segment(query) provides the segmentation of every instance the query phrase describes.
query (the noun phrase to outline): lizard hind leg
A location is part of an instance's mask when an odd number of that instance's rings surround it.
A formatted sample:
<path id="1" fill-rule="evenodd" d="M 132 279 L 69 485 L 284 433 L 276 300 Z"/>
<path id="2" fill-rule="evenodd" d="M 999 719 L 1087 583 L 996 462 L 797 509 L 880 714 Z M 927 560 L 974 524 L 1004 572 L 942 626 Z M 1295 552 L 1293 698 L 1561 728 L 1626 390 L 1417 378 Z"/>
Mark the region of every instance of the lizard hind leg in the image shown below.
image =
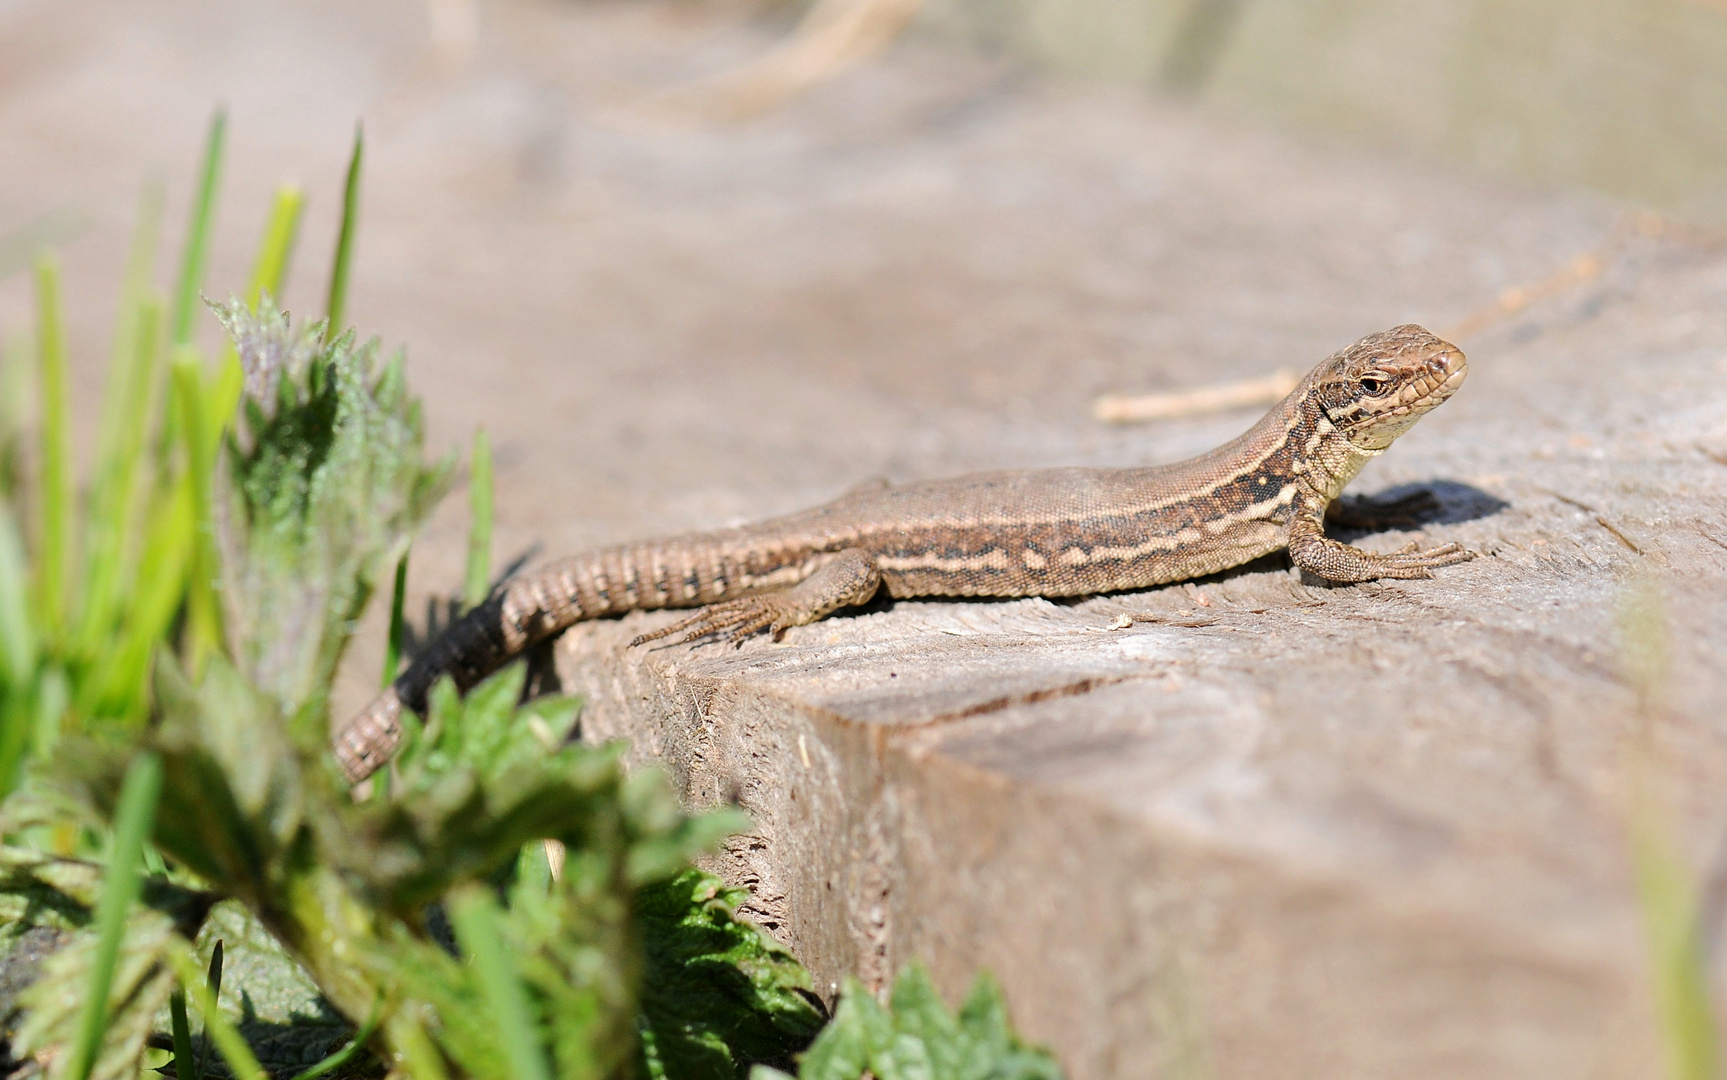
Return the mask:
<path id="1" fill-rule="evenodd" d="M 667 626 L 636 637 L 630 644 L 635 646 L 681 634 L 681 644 L 721 635 L 736 644 L 754 635 L 768 631 L 777 639 L 788 627 L 812 623 L 840 608 L 866 603 L 879 589 L 882 576 L 872 556 L 859 549 L 847 549 L 840 552 L 801 582 L 785 588 L 749 594 L 705 606 L 693 614 Z"/>

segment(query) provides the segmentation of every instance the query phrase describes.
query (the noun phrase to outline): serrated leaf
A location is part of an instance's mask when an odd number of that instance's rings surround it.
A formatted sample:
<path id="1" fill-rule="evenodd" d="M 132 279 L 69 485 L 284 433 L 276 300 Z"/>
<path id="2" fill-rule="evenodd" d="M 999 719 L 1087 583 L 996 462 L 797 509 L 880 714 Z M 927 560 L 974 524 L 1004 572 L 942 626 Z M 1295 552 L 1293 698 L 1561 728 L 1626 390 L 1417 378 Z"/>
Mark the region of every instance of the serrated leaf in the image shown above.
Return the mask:
<path id="1" fill-rule="evenodd" d="M 162 963 L 173 938 L 173 922 L 166 915 L 145 909 L 134 912 L 126 927 L 109 996 L 107 1029 L 92 1075 L 93 1080 L 117 1080 L 133 1076 L 158 1012 L 166 1003 L 174 981 Z M 49 1077 L 60 1077 L 71 1055 L 64 1051 L 76 1036 L 96 948 L 95 934 L 81 930 L 71 941 L 43 963 L 40 977 L 20 998 L 27 1012 L 16 1036 L 16 1052 L 24 1056 L 54 1049 Z"/>
<path id="2" fill-rule="evenodd" d="M 956 1077 L 969 1040 L 959 1040 L 960 1029 L 923 967 L 914 963 L 903 972 L 893 988 L 890 1003 L 896 1029 L 900 1033 L 894 1044 L 897 1065 L 906 1080 L 919 1080 L 926 1075 L 932 1080 L 938 1076 L 945 1080 Z M 918 1045 L 916 1061 L 903 1055 L 914 1052 L 903 1048 L 908 1039 Z"/>
<path id="3" fill-rule="evenodd" d="M 256 904 L 265 902 L 299 830 L 302 800 L 299 763 L 281 736 L 274 704 L 261 696 L 220 656 L 210 659 L 203 682 L 194 689 L 170 658 L 162 657 L 155 683 L 163 722 L 149 737 L 149 746 L 161 756 L 164 778 L 153 838 L 157 847 L 227 895 L 243 897 Z M 67 738 L 52 762 L 51 774 L 104 816 L 112 813 L 123 773 L 134 748 L 110 740 Z"/>
<path id="4" fill-rule="evenodd" d="M 877 1080 L 1062 1080 L 1060 1065 L 1045 1051 L 1024 1046 L 1012 1032 L 998 986 L 987 974 L 979 976 L 957 1019 L 947 1011 L 927 973 L 915 963 L 903 970 L 893 989 L 889 1007 L 884 1008 L 854 979 L 847 979 L 834 1019 L 819 1035 L 801 1060 L 800 1080 L 860 1080 L 871 1075 Z"/>
<path id="5" fill-rule="evenodd" d="M 216 310 L 234 342 L 245 376 L 247 404 L 225 455 L 221 525 L 225 589 L 234 610 L 230 619 L 236 658 L 252 681 L 273 698 L 303 736 L 314 730 L 337 663 L 381 570 L 401 556 L 410 537 L 448 485 L 449 465 L 426 468 L 422 459 L 423 432 L 418 412 L 402 389 L 399 365 L 378 366 L 376 340 L 358 346 L 351 332 L 326 342 L 322 323 L 295 329 L 267 295 L 254 312 L 237 299 Z"/>
<path id="6" fill-rule="evenodd" d="M 891 1020 L 857 980 L 848 976 L 843 987 L 840 1002 L 831 1021 L 818 1035 L 801 1061 L 799 1080 L 859 1080 L 868 1069 L 876 1053 L 885 1049 L 891 1038 Z"/>
<path id="7" fill-rule="evenodd" d="M 748 895 L 742 890 L 727 889 L 717 877 L 690 867 L 672 879 L 639 892 L 635 905 L 648 960 L 642 1000 L 645 1069 L 678 1080 L 740 1080 L 755 1062 L 785 1062 L 807 1045 L 824 1019 L 813 1001 L 808 972 L 787 952 L 755 926 L 737 917 L 737 907 Z"/>

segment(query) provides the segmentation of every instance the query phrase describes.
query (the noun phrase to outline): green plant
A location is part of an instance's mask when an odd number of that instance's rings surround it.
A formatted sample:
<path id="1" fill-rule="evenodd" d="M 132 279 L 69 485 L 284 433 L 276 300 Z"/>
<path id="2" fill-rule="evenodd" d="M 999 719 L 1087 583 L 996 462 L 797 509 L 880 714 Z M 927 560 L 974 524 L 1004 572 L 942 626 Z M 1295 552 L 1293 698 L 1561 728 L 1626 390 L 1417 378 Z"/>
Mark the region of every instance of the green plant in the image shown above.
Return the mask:
<path id="1" fill-rule="evenodd" d="M 288 715 L 307 709 L 306 723 L 322 723 L 327 715 L 321 691 L 332 682 L 338 660 L 381 572 L 404 556 L 411 535 L 446 488 L 450 464 L 428 468 L 421 460 L 422 429 L 418 405 L 408 394 L 401 355 L 379 366 L 376 341 L 356 348 L 352 333 L 327 340 L 321 324 L 294 330 L 265 294 L 254 311 L 236 300 L 217 311 L 236 345 L 245 378 L 243 418 L 226 444 L 227 476 L 221 492 L 221 567 L 237 659 L 254 685 L 270 692 Z"/>
<path id="2" fill-rule="evenodd" d="M 799 1080 L 993 1080 L 1060 1080 L 1061 1070 L 1049 1053 L 1024 1046 L 1010 1028 L 1000 990 L 988 976 L 980 976 L 956 1016 L 947 1009 L 922 966 L 911 964 L 899 975 L 886 1008 L 880 1004 L 854 979 L 848 979 L 832 1023 L 818 1036 L 801 1061 Z M 779 1070 L 760 1066 L 752 1074 L 752 1080 L 788 1080 Z"/>
<path id="3" fill-rule="evenodd" d="M 201 495 L 214 440 L 202 418 L 224 414 L 225 368 L 206 374 L 182 313 L 190 310 L 200 288 L 220 155 L 222 120 L 217 116 L 173 308 L 177 319 L 172 335 L 163 330 L 167 301 L 150 287 L 149 272 L 160 237 L 160 194 L 146 189 L 129 255 L 88 497 L 80 500 L 72 471 L 64 323 L 57 262 L 46 252 L 35 259 L 38 453 L 33 474 L 26 474 L 3 449 L 18 444 L 23 418 L 10 406 L 0 421 L 0 458 L 5 458 L 6 474 L 0 486 L 0 608 L 6 663 L 0 675 L 0 796 L 19 785 L 27 761 L 50 752 L 60 735 L 140 725 L 149 711 L 149 670 L 159 646 L 190 648 L 215 608 L 214 589 L 197 575 L 199 540 L 211 532 Z M 9 349 L 0 383 L 17 386 L 21 355 Z M 175 345 L 175 378 L 170 385 L 164 360 L 170 339 Z M 260 264 L 282 265 L 267 245 Z M 60 829 L 64 853 L 75 836 Z M 19 523 L 19 510 L 27 510 L 28 529 Z M 184 615 L 187 630 L 174 634 Z"/>
<path id="4" fill-rule="evenodd" d="M 1669 660 L 1665 608 L 1653 582 L 1638 579 L 1623 589 L 1618 612 L 1625 675 L 1636 695 L 1636 729 L 1627 760 L 1627 840 L 1636 892 L 1645 927 L 1656 1016 L 1669 1076 L 1676 1080 L 1711 1080 L 1718 1075 L 1720 1051 L 1710 990 L 1701 887 L 1682 847 L 1672 791 L 1676 771 L 1658 748 L 1657 730 L 1664 712 Z"/>
<path id="5" fill-rule="evenodd" d="M 577 701 L 521 702 L 525 671 L 510 667 L 461 697 L 447 680 L 433 688 L 424 724 L 407 715 L 401 753 L 366 801 L 353 800 L 325 747 L 330 686 L 354 625 L 381 575 L 394 567 L 388 680 L 398 666 L 409 539 L 447 487 L 453 464 L 424 461 L 420 416 L 399 355 L 387 359 L 341 324 L 355 232 L 361 142 L 351 158 L 327 320 L 295 326 L 276 306 L 305 202 L 296 188 L 278 190 L 244 297 L 212 308 L 228 339 L 212 363 L 196 347 L 196 307 L 213 220 L 226 124 L 215 118 L 173 300 L 153 293 L 147 276 L 159 235 L 160 196 L 147 191 L 129 263 L 95 469 L 82 500 L 72 475 L 59 278 L 52 257 L 38 258 L 36 471 L 7 465 L 25 420 L 0 409 L 0 871 L 0 964 L 40 965 L 9 1036 L 13 1053 L 38 1055 L 56 1080 L 134 1077 L 147 1060 L 181 1080 L 203 1080 L 218 1054 L 231 1075 L 248 1078 L 375 1075 L 381 1065 L 419 1080 L 652 1077 L 674 1080 L 741 1080 L 757 1062 L 790 1067 L 825 1019 L 801 965 L 736 913 L 742 895 L 689 865 L 690 857 L 747 824 L 736 810 L 687 815 L 657 771 L 625 772 L 619 748 L 575 743 Z M 484 596 L 491 559 L 490 449 L 481 431 L 474 446 L 468 601 Z M 940 1037 L 1020 1051 L 979 1005 Z"/>
<path id="6" fill-rule="evenodd" d="M 682 1080 L 734 1080 L 753 1062 L 790 1066 L 793 1055 L 804 1048 L 827 1019 L 811 989 L 808 972 L 785 950 L 736 913 L 746 894 L 693 867 L 639 893 L 635 909 L 644 934 L 646 970 L 640 1020 L 642 1077 Z"/>
<path id="7" fill-rule="evenodd" d="M 471 461 L 470 502 L 471 525 L 463 597 L 464 606 L 471 609 L 485 600 L 489 592 L 493 523 L 493 470 L 489 439 L 482 427 L 475 432 Z"/>

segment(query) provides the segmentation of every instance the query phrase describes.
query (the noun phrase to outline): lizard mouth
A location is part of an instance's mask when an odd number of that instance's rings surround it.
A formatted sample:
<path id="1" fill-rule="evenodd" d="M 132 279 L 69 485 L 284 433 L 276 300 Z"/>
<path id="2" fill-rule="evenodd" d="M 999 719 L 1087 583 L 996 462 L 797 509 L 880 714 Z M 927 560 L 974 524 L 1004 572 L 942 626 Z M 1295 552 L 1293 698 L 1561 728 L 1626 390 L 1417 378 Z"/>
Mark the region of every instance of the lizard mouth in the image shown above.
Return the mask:
<path id="1" fill-rule="evenodd" d="M 1376 413 L 1373 420 L 1408 415 L 1413 412 L 1424 412 L 1444 402 L 1460 387 L 1467 375 L 1467 362 L 1463 353 L 1454 347 L 1446 346 L 1443 350 L 1426 360 L 1421 371 L 1408 379 L 1397 395 Z"/>
<path id="2" fill-rule="evenodd" d="M 1446 400 L 1460 387 L 1467 375 L 1467 362 L 1462 351 L 1449 346 L 1429 362 L 1429 370 L 1413 380 L 1399 395 L 1399 408 L 1432 408 Z"/>

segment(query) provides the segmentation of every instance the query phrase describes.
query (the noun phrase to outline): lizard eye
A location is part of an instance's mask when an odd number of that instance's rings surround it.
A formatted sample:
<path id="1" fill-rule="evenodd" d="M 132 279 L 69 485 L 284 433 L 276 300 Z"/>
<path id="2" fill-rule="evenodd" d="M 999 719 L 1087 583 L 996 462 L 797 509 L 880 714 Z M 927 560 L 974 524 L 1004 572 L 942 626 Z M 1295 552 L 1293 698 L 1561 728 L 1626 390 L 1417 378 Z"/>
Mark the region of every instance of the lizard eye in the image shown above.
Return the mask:
<path id="1" fill-rule="evenodd" d="M 1370 373 L 1361 376 L 1358 381 L 1362 391 L 1371 396 L 1378 396 L 1386 392 L 1391 381 L 1382 375 Z"/>

